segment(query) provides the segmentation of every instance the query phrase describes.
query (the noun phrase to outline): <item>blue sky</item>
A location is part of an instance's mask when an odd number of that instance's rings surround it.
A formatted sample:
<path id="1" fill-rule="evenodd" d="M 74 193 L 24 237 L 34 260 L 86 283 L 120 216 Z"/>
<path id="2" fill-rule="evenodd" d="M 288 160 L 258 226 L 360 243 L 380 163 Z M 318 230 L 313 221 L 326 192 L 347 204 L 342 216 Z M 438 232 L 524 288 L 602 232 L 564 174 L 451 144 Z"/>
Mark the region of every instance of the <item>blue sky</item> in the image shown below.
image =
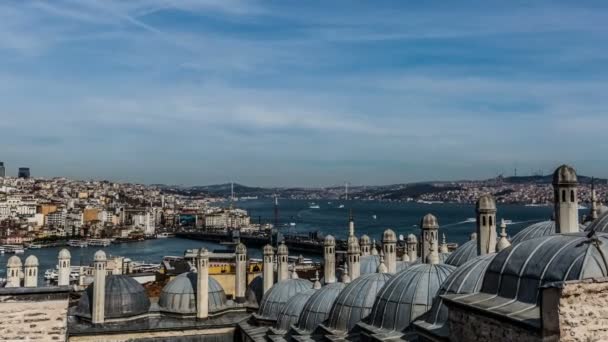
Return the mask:
<path id="1" fill-rule="evenodd" d="M 95 0 L 47 1 L 0 1 L 0 158 L 14 175 L 18 166 L 30 166 L 34 176 L 61 176 L 175 184 L 207 184 L 234 181 L 254 185 L 285 185 L 378 184 L 441 179 L 484 178 L 518 169 L 521 175 L 540 169 L 548 172 L 562 162 L 572 163 L 583 174 L 607 177 L 608 123 L 608 3 L 600 1 L 388 1 Z"/>

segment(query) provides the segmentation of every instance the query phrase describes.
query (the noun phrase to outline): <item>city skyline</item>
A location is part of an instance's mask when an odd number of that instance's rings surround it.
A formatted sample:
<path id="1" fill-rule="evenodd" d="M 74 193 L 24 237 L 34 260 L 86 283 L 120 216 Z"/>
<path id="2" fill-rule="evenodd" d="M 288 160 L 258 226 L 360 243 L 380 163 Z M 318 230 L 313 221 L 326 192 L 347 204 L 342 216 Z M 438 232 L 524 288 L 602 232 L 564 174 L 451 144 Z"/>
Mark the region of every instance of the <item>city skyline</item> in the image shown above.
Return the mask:
<path id="1" fill-rule="evenodd" d="M 124 182 L 200 185 L 234 182 L 258 186 L 320 186 L 340 184 L 386 184 L 436 180 L 482 179 L 519 170 L 521 175 L 541 169 L 547 173 L 561 163 L 576 164 L 580 174 L 607 178 L 608 162 L 600 157 L 608 143 L 598 138 L 608 126 L 604 88 L 606 77 L 606 5 L 600 1 L 567 2 L 504 3 L 468 1 L 452 4 L 433 2 L 418 4 L 385 1 L 372 4 L 232 1 L 36 2 L 9 1 L 0 4 L 0 73 L 3 98 L 0 142 L 7 175 L 15 175 L 18 166 L 30 166 L 33 176 L 107 179 Z"/>

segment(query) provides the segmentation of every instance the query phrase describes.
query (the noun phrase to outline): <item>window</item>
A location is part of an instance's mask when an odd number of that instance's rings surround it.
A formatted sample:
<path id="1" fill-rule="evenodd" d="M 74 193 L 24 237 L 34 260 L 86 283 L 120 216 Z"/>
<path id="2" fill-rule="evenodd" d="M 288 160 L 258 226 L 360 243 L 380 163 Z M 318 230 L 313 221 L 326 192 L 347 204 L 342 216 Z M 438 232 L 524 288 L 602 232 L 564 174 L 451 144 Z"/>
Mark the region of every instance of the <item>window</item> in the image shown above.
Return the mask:
<path id="1" fill-rule="evenodd" d="M 566 191 L 564 190 L 562 190 L 562 202 L 566 202 Z"/>
<path id="2" fill-rule="evenodd" d="M 489 225 L 492 226 L 493 224 L 493 219 L 491 215 L 489 218 Z"/>
<path id="3" fill-rule="evenodd" d="M 484 225 L 485 227 L 486 223 L 486 217 L 484 216 L 482 216 L 482 225 Z"/>
<path id="4" fill-rule="evenodd" d="M 575 195 L 574 190 L 571 190 L 570 197 L 571 197 L 570 201 L 573 202 L 575 202 Z"/>

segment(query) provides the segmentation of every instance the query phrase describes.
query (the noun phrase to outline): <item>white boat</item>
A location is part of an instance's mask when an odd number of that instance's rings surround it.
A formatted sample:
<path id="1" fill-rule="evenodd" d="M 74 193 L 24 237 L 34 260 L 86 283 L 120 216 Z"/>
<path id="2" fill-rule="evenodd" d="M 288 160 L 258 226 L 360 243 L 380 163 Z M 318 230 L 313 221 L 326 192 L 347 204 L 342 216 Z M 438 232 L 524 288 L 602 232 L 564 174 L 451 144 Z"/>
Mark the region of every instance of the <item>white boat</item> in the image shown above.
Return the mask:
<path id="1" fill-rule="evenodd" d="M 377 215 L 372 215 L 372 217 L 375 221 L 377 219 Z"/>
<path id="2" fill-rule="evenodd" d="M 338 208 L 341 209 L 345 207 L 344 204 L 340 204 Z"/>
<path id="3" fill-rule="evenodd" d="M 87 242 L 88 246 L 100 246 L 105 247 L 110 246 L 111 242 L 109 239 L 88 239 Z"/>
<path id="4" fill-rule="evenodd" d="M 507 226 L 508 225 L 513 224 L 513 221 L 511 220 L 505 219 L 504 222 Z"/>
<path id="5" fill-rule="evenodd" d="M 20 245 L 5 245 L 4 244 L 3 249 L 6 253 L 20 254 L 23 254 L 25 251 L 24 247 Z"/>
<path id="6" fill-rule="evenodd" d="M 33 249 L 40 249 L 44 247 L 40 244 L 33 243 L 29 245 L 28 248 Z"/>
<path id="7" fill-rule="evenodd" d="M 292 227 L 295 227 L 296 225 L 296 223 L 295 222 L 291 222 L 289 225 Z"/>
<path id="8" fill-rule="evenodd" d="M 580 205 L 578 205 L 578 210 L 587 210 L 588 208 L 583 205 L 578 204 Z"/>
<path id="9" fill-rule="evenodd" d="M 463 222 L 476 222 L 476 218 L 468 218 Z"/>
<path id="10" fill-rule="evenodd" d="M 67 244 L 72 247 L 79 247 L 83 248 L 88 246 L 88 245 L 87 241 L 81 240 L 69 240 Z"/>
<path id="11" fill-rule="evenodd" d="M 156 234 L 156 238 L 166 238 L 175 237 L 175 234 L 164 232 L 162 233 Z"/>
<path id="12" fill-rule="evenodd" d="M 319 205 L 315 203 L 311 203 L 309 206 L 309 209 L 320 209 L 320 206 Z"/>

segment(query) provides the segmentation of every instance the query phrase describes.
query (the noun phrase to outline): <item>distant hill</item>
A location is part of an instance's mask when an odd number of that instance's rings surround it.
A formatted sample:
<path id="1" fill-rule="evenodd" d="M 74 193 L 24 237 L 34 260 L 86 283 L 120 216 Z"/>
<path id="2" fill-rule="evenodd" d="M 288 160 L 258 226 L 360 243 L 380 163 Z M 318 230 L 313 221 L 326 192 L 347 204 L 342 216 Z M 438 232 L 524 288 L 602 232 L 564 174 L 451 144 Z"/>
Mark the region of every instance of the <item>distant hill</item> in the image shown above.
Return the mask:
<path id="1" fill-rule="evenodd" d="M 537 184 L 551 184 L 553 179 L 553 175 L 539 175 L 535 176 L 525 176 L 509 177 L 503 178 L 503 181 L 507 183 L 520 184 L 532 183 Z M 591 184 L 593 178 L 596 184 L 608 184 L 608 179 L 594 178 L 582 175 L 577 175 L 579 183 L 584 184 Z"/>

